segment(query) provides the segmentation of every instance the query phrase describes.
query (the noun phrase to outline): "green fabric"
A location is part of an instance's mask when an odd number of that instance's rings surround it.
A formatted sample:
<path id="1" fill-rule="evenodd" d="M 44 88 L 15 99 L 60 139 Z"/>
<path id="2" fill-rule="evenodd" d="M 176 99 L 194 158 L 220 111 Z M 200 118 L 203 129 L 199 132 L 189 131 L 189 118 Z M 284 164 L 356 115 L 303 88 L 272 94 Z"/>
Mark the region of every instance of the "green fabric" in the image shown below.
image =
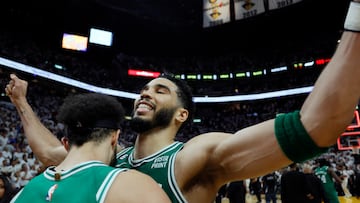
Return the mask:
<path id="1" fill-rule="evenodd" d="M 327 166 L 323 166 L 315 169 L 315 175 L 321 180 L 325 194 L 325 197 L 328 199 L 329 203 L 340 203 L 338 198 L 338 194 L 332 177 L 329 173 L 328 170 L 329 167 Z"/>
<path id="2" fill-rule="evenodd" d="M 176 182 L 174 171 L 175 171 L 174 167 L 176 155 L 183 147 L 184 143 L 180 142 L 174 142 L 174 143 L 151 155 L 142 159 L 134 160 L 134 147 L 127 148 L 117 154 L 117 162 L 116 167 L 121 168 L 126 168 L 135 169 L 148 175 L 152 177 L 162 188 L 167 194 L 170 199 L 172 203 L 185 203 L 187 202 Z"/>
<path id="3" fill-rule="evenodd" d="M 124 171 L 124 169 L 116 169 L 97 161 L 88 161 L 80 164 L 69 170 L 59 172 L 55 172 L 52 167 L 47 168 L 43 173 L 33 178 L 14 198 L 10 203 L 29 203 L 27 202 L 46 203 L 50 202 L 57 203 L 103 203 L 106 197 L 108 191 L 113 181 L 120 172 Z"/>
<path id="4" fill-rule="evenodd" d="M 296 163 L 300 163 L 307 160 L 326 152 L 329 148 L 321 148 L 316 145 L 305 129 L 301 122 L 300 117 L 299 111 L 295 111 L 291 113 L 279 114 L 275 119 L 275 134 L 278 142 L 281 148 L 287 157 L 291 160 Z"/>

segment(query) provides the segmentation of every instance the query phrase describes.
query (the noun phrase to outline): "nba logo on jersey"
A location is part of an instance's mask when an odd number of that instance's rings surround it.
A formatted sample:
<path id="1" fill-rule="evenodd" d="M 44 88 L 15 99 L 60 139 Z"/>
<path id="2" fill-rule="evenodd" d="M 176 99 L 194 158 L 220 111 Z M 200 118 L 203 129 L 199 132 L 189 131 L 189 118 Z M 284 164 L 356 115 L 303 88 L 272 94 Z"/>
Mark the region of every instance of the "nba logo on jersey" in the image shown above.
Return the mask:
<path id="1" fill-rule="evenodd" d="M 45 200 L 50 202 L 52 199 L 53 194 L 56 189 L 58 185 L 56 184 L 51 187 L 50 188 L 48 191 L 46 198 L 47 199 Z"/>

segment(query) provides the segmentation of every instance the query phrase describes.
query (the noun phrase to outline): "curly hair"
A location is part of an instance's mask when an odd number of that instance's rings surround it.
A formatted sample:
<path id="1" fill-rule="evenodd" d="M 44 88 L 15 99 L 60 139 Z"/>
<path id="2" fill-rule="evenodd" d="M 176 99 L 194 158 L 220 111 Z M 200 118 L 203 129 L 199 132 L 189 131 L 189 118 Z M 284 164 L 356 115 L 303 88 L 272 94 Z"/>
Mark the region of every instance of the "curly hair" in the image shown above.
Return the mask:
<path id="1" fill-rule="evenodd" d="M 65 133 L 69 140 L 69 145 L 75 144 L 79 146 L 86 142 L 91 140 L 96 141 L 100 141 L 113 131 L 119 129 L 124 117 L 124 110 L 122 104 L 113 97 L 111 96 L 98 93 L 85 93 L 81 94 L 68 96 L 60 108 L 57 117 L 58 122 L 64 123 L 67 129 Z"/>

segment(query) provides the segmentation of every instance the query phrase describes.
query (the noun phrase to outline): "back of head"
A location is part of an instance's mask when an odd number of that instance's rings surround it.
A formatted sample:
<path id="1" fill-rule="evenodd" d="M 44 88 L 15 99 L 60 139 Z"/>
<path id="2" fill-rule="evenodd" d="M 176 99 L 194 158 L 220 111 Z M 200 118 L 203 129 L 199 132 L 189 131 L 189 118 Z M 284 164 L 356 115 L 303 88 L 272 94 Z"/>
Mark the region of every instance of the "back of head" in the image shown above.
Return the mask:
<path id="1" fill-rule="evenodd" d="M 62 123 L 67 127 L 67 131 L 66 135 L 68 138 L 70 145 L 74 144 L 80 146 L 86 142 L 91 140 L 95 141 L 104 138 L 104 133 L 93 133 L 100 129 L 106 129 L 115 130 L 119 129 L 124 117 L 124 110 L 120 102 L 117 101 L 114 97 L 97 93 L 85 93 L 83 94 L 73 95 L 66 98 L 57 115 L 57 120 Z"/>
<path id="2" fill-rule="evenodd" d="M 292 170 L 298 170 L 298 164 L 293 162 L 293 164 L 292 162 L 289 166 L 291 171 Z"/>
<path id="3" fill-rule="evenodd" d="M 304 164 L 302 168 L 303 168 L 303 172 L 307 174 L 309 174 L 313 173 L 313 167 L 309 164 Z"/>
<path id="4" fill-rule="evenodd" d="M 318 163 L 320 167 L 326 166 L 330 166 L 330 162 L 324 158 L 321 158 L 317 160 L 317 164 Z"/>

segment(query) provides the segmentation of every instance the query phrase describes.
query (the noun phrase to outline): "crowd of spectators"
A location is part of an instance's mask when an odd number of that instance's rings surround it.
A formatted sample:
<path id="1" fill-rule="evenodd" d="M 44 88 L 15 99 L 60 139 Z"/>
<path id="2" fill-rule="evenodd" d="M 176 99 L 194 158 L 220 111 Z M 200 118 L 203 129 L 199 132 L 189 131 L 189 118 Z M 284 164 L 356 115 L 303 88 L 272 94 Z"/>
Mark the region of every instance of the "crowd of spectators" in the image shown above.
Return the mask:
<path id="1" fill-rule="evenodd" d="M 323 66 L 300 71 L 294 71 L 293 63 L 303 63 L 320 58 L 330 58 L 336 46 L 336 41 L 332 38 L 328 39 L 325 37 L 317 42 L 311 41 L 306 43 L 312 49 L 304 48 L 305 44 L 300 45 L 287 42 L 286 46 L 277 47 L 243 48 L 236 52 L 222 53 L 215 52 L 211 55 L 204 55 L 200 54 L 193 56 L 135 56 L 120 52 L 101 49 L 84 53 L 62 49 L 59 42 L 57 47 L 38 42 L 34 36 L 25 36 L 20 32 L 1 32 L 0 37 L 0 56 L 48 71 L 98 86 L 127 91 L 136 92 L 144 82 L 143 78 L 130 77 L 126 74 L 129 68 L 135 69 L 162 72 L 166 71 L 176 74 L 218 74 L 242 72 L 267 69 L 284 66 L 288 66 L 288 71 L 277 73 L 269 73 L 261 77 L 223 79 L 203 81 L 189 81 L 194 91 L 194 95 L 214 95 L 246 94 L 264 91 L 272 91 L 292 87 L 312 86 Z M 55 65 L 60 66 L 64 69 L 57 69 Z"/>

